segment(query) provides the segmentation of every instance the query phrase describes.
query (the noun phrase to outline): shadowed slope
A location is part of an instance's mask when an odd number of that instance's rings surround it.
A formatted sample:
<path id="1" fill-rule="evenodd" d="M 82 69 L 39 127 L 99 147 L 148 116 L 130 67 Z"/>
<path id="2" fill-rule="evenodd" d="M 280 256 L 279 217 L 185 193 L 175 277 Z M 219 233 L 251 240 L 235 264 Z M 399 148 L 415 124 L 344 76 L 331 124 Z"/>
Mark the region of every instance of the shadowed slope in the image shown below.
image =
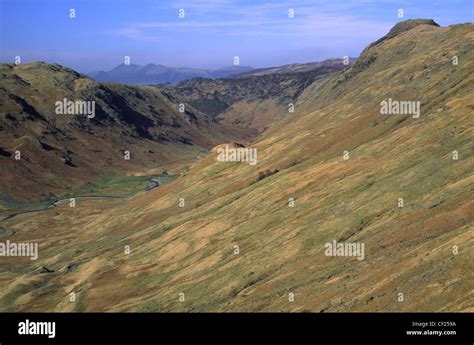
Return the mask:
<path id="1" fill-rule="evenodd" d="M 252 135 L 251 131 L 218 124 L 206 115 L 187 109 L 182 113 L 178 111 L 179 100 L 171 100 L 152 87 L 138 87 L 115 84 L 100 84 L 72 70 L 56 64 L 52 65 L 38 62 L 24 65 L 1 64 L 0 103 L 0 148 L 4 154 L 0 155 L 2 179 L 0 201 L 33 201 L 67 193 L 89 181 L 97 179 L 107 173 L 129 173 L 194 157 L 198 151 L 208 149 L 219 143 L 231 140 L 243 140 Z M 88 118 L 87 114 L 56 114 L 56 102 L 75 100 L 95 102 L 95 117 Z M 21 152 L 21 161 L 14 160 L 16 151 Z M 130 160 L 124 160 L 124 151 L 130 151 Z"/>
<path id="2" fill-rule="evenodd" d="M 165 86 L 159 87 L 167 94 L 171 94 L 184 100 L 196 109 L 208 114 L 221 123 L 239 126 L 245 128 L 251 128 L 261 132 L 274 122 L 289 114 L 290 105 L 294 103 L 305 88 L 315 82 L 321 83 L 330 76 L 346 68 L 342 59 L 332 59 L 321 62 L 306 64 L 295 64 L 272 68 L 257 70 L 231 78 L 226 78 L 214 80 L 201 78 L 197 78 L 181 82 L 175 86 Z"/>

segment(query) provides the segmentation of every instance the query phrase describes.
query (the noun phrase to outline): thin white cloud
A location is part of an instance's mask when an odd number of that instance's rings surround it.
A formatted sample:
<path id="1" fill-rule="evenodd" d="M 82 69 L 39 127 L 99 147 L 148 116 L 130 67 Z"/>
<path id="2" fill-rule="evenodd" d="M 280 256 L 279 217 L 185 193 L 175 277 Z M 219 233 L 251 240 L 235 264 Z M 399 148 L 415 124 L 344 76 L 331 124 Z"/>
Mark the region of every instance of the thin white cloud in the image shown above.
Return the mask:
<path id="1" fill-rule="evenodd" d="M 175 32 L 204 32 L 232 36 L 273 36 L 277 35 L 314 38 L 321 37 L 352 37 L 356 35 L 361 38 L 365 36 L 376 36 L 387 32 L 392 24 L 384 22 L 364 20 L 353 16 L 340 15 L 336 17 L 326 14 L 308 14 L 299 18 L 284 18 L 279 19 L 269 18 L 250 18 L 234 20 L 221 20 L 217 21 L 203 20 L 191 20 L 137 23 L 127 27 L 116 29 L 113 33 L 127 38 L 138 39 L 146 37 L 159 37 L 167 30 Z"/>

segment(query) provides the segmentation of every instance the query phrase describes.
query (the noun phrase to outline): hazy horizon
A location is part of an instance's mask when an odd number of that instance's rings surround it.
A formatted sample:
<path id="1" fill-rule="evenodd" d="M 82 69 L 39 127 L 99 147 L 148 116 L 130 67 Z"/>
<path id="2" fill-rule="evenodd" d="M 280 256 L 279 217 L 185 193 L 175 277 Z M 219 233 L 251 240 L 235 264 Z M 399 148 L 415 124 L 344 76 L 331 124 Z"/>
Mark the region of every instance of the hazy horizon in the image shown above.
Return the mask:
<path id="1" fill-rule="evenodd" d="M 127 66 L 137 66 L 144 67 L 151 64 L 156 65 L 161 65 L 168 68 L 184 69 L 209 70 L 218 70 L 222 68 L 226 68 L 237 67 L 231 64 L 219 66 L 204 67 L 200 67 L 179 65 L 165 65 L 160 63 L 152 62 L 148 62 L 140 64 L 136 63 L 131 63 Z M 330 60 L 333 58 L 329 57 L 324 59 L 311 61 L 293 62 L 282 64 L 275 65 L 261 66 L 257 67 L 248 65 L 239 65 L 238 67 L 245 67 L 249 67 L 256 70 L 258 69 L 265 68 L 280 67 L 293 64 L 306 64 L 322 62 L 326 60 Z M 79 72 L 86 74 L 96 72 L 109 72 L 125 64 L 122 62 L 116 65 L 109 68 L 98 70 L 85 71 L 77 70 Z M 22 61 L 22 64 L 25 64 L 37 62 L 42 62 L 52 64 L 58 64 L 70 68 L 75 69 L 71 66 L 54 61 L 36 60 L 32 60 L 30 61 Z M 0 61 L 0 63 L 14 63 L 14 61 Z M 354 57 L 349 55 L 349 59 L 357 59 L 359 56 Z"/>
<path id="2" fill-rule="evenodd" d="M 250 65 L 243 65 L 235 66 L 231 64 L 218 66 L 204 67 L 187 66 L 181 65 L 175 65 L 177 66 L 169 65 L 165 65 L 160 63 L 150 62 L 145 63 L 141 64 L 136 63 L 132 63 L 128 66 L 134 66 L 132 65 L 144 67 L 151 64 L 156 65 L 161 65 L 170 68 L 177 68 L 177 69 L 181 68 L 185 69 L 186 68 L 200 70 L 218 70 L 222 68 L 241 67 L 250 67 L 254 69 L 266 68 L 277 67 L 294 64 L 305 64 L 321 62 L 323 61 L 332 59 L 331 57 L 326 59 L 310 61 L 304 61 L 296 63 L 291 63 L 280 65 L 271 65 L 259 67 L 255 67 Z M 122 62 L 108 69 L 100 70 L 107 72 L 126 64 Z M 350 56 L 349 59 L 357 59 L 358 57 L 354 57 Z M 88 71 L 91 72 L 99 72 L 99 69 L 94 71 Z M 65 66 L 68 67 L 70 66 Z"/>
<path id="3" fill-rule="evenodd" d="M 234 65 L 234 56 L 239 56 L 241 66 L 257 68 L 318 61 L 346 56 L 357 57 L 368 44 L 387 33 L 392 26 L 401 21 L 416 18 L 431 18 L 442 26 L 472 21 L 473 7 L 465 2 L 394 1 L 346 0 L 341 2 L 300 0 L 286 3 L 275 1 L 268 2 L 240 0 L 225 0 L 167 1 L 159 2 L 144 0 L 136 2 L 122 1 L 113 2 L 84 0 L 73 3 L 62 3 L 52 0 L 37 2 L 30 0 L 1 0 L 0 5 L 0 62 L 13 62 L 16 56 L 21 56 L 21 62 L 42 61 L 61 64 L 85 73 L 102 70 L 108 71 L 122 63 L 128 55 L 132 64 L 145 65 L 151 63 L 164 65 L 169 67 L 214 68 Z M 403 9 L 403 17 L 398 17 L 398 9 Z M 294 10 L 294 16 L 290 17 L 290 10 Z M 75 17 L 71 17 L 71 8 Z"/>

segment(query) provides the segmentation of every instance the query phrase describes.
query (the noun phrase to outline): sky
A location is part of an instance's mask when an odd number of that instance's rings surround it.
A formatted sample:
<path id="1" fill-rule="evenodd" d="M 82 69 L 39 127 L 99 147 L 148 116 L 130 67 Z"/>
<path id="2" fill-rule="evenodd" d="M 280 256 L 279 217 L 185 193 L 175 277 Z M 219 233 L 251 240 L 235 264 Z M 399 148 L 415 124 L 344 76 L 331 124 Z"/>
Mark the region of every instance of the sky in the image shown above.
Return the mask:
<path id="1" fill-rule="evenodd" d="M 85 73 L 100 70 L 109 70 L 124 62 L 125 56 L 130 56 L 130 63 L 143 65 L 153 63 L 174 67 L 214 68 L 233 65 L 235 56 L 239 57 L 240 65 L 257 68 L 323 60 L 327 58 L 348 56 L 356 58 L 368 44 L 384 35 L 399 21 L 417 18 L 431 18 L 442 26 L 473 21 L 474 13 L 474 0 L 300 0 L 294 1 L 272 0 L 266 1 L 250 0 L 9 0 L 0 0 L 0 62 L 13 62 L 16 56 L 21 56 L 21 62 L 42 61 L 61 64 Z M 399 18 L 399 9 L 403 10 L 403 18 Z M 75 10 L 75 17 L 71 18 L 71 9 Z M 290 9 L 294 10 L 294 17 L 289 15 Z"/>

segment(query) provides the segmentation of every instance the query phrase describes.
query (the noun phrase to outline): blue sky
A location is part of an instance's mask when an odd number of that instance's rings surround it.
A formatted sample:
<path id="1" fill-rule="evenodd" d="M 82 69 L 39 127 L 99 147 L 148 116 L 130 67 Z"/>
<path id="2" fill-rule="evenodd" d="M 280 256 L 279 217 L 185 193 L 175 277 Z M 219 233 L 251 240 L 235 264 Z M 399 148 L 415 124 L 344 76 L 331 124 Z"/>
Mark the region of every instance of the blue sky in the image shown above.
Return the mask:
<path id="1" fill-rule="evenodd" d="M 155 63 L 176 67 L 180 66 L 206 68 L 232 65 L 234 56 L 239 56 L 241 65 L 256 67 L 273 66 L 296 62 L 318 61 L 326 58 L 348 56 L 357 57 L 363 48 L 383 35 L 398 21 L 415 18 L 432 18 L 442 26 L 473 21 L 474 0 L 422 0 L 418 1 L 398 0 L 301 0 L 297 1 L 221 0 L 42 0 L 0 0 L 0 62 L 13 62 L 15 56 L 21 56 L 22 63 L 38 60 L 63 64 L 82 72 L 97 70 L 108 70 L 123 62 L 124 56 L 130 56 L 132 63 L 140 64 Z M 398 18 L 398 9 L 404 9 L 404 19 Z M 71 7 L 76 11 L 76 18 L 69 17 Z M 294 9 L 294 18 L 289 18 L 288 9 Z M 179 17 L 179 10 L 184 9 L 184 18 Z"/>

